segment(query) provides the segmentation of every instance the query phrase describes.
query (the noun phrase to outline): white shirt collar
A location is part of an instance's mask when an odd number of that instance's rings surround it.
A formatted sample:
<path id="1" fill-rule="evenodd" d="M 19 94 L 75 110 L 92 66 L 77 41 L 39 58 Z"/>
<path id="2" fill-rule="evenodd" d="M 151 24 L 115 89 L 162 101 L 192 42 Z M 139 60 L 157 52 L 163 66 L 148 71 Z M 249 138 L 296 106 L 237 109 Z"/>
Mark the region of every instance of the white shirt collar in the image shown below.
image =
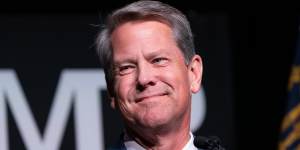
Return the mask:
<path id="1" fill-rule="evenodd" d="M 143 147 L 133 140 L 128 140 L 128 136 L 126 138 L 126 136 L 125 134 L 125 139 L 127 138 L 127 140 L 125 140 L 125 141 L 124 144 L 127 150 L 146 150 Z M 182 150 L 198 150 L 194 145 L 193 143 L 194 137 L 192 133 L 190 131 L 190 138 L 189 140 L 183 148 Z"/>

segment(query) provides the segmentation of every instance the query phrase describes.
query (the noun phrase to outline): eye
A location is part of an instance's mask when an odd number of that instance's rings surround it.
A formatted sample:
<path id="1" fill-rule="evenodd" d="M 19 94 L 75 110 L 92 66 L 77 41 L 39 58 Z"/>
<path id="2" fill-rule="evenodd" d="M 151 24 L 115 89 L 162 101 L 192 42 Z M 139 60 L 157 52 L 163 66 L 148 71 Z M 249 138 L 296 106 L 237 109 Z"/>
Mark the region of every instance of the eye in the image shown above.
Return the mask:
<path id="1" fill-rule="evenodd" d="M 153 65 L 154 64 L 161 65 L 165 65 L 168 61 L 168 59 L 163 57 L 159 57 L 152 60 Z"/>
<path id="2" fill-rule="evenodd" d="M 123 66 L 119 66 L 117 70 L 118 70 L 118 74 L 123 75 L 125 75 L 131 73 L 135 68 L 135 66 L 133 65 L 121 65 Z"/>

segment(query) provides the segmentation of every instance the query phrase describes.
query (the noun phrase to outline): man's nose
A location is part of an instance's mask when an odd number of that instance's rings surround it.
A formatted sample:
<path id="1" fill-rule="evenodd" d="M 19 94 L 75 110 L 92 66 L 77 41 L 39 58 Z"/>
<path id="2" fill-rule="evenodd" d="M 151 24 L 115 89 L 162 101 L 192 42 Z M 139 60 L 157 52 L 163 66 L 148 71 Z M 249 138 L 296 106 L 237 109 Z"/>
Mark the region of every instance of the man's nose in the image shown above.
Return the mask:
<path id="1" fill-rule="evenodd" d="M 139 65 L 138 72 L 137 76 L 138 88 L 143 89 L 147 88 L 148 86 L 152 86 L 156 84 L 156 79 L 155 74 L 157 74 L 155 69 L 152 66 L 151 68 L 151 64 L 144 63 L 144 64 Z"/>

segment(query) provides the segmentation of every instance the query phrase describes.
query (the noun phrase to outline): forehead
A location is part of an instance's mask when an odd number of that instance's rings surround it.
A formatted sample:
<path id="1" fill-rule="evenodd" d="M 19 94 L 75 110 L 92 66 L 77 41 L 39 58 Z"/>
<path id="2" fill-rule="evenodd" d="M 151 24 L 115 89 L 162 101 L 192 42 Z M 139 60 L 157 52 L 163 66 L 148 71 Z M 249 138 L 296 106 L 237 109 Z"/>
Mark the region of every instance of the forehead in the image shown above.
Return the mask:
<path id="1" fill-rule="evenodd" d="M 125 54 L 130 54 L 130 52 L 138 51 L 138 50 L 150 52 L 151 51 L 164 50 L 162 49 L 168 50 L 172 50 L 177 49 L 180 51 L 174 38 L 172 30 L 168 25 L 158 21 L 135 21 L 131 22 L 128 22 L 121 25 L 113 31 L 112 36 L 112 45 L 114 53 L 114 54 L 119 53 Z"/>
<path id="2" fill-rule="evenodd" d="M 111 36 L 112 40 L 113 43 L 118 42 L 117 39 L 128 39 L 128 36 L 133 37 L 139 37 L 137 38 L 145 37 L 149 37 L 154 36 L 159 37 L 172 38 L 173 40 L 173 35 L 171 27 L 169 25 L 159 21 L 153 20 L 138 20 L 136 21 L 132 21 L 126 22 L 120 25 L 116 28 L 113 31 Z"/>

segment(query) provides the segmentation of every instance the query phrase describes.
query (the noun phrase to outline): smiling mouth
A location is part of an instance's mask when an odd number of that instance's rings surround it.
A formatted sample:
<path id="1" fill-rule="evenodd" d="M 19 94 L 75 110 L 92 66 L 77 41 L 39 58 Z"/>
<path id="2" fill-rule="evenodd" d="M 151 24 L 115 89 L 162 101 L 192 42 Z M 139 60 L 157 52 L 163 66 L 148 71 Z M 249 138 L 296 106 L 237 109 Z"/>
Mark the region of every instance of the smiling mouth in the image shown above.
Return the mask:
<path id="1" fill-rule="evenodd" d="M 167 93 L 161 93 L 157 94 L 149 95 L 139 97 L 136 99 L 136 103 L 138 103 L 151 98 L 159 97 L 167 95 Z"/>

